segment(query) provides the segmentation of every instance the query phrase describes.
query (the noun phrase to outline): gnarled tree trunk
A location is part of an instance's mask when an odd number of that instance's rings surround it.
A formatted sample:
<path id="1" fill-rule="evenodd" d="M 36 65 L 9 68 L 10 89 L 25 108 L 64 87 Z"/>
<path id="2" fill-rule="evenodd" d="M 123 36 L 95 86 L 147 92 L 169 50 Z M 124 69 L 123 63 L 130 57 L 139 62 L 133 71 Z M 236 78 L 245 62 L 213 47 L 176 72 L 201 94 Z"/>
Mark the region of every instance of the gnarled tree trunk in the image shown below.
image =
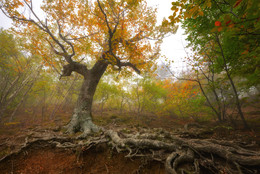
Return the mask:
<path id="1" fill-rule="evenodd" d="M 91 113 L 93 98 L 98 84 L 108 65 L 108 64 L 103 61 L 98 61 L 91 70 L 86 71 L 85 76 L 84 74 L 84 79 L 80 92 L 76 106 L 71 120 L 67 126 L 66 125 L 67 131 L 68 133 L 72 133 L 72 134 L 80 131 L 83 132 L 82 137 L 84 137 L 90 133 L 93 132 L 98 132 L 99 130 L 98 126 L 95 125 L 92 121 L 92 111 Z"/>

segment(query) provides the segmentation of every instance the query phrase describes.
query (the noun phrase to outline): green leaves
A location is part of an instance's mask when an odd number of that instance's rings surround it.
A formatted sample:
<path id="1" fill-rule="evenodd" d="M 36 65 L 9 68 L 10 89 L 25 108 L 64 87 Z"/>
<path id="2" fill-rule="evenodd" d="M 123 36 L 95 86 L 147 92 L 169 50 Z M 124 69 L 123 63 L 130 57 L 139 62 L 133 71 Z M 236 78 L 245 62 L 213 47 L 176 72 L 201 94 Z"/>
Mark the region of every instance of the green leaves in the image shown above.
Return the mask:
<path id="1" fill-rule="evenodd" d="M 260 7 L 260 2 L 256 0 L 247 0 L 249 1 L 240 0 L 223 3 L 209 0 L 203 2 L 196 0 L 191 3 L 181 0 L 172 3 L 173 17 L 176 9 L 181 8 L 183 10 L 181 18 L 184 19 L 183 25 L 188 35 L 189 46 L 192 46 L 201 58 L 202 59 L 206 56 L 200 53 L 206 53 L 216 62 L 215 66 L 219 73 L 224 70 L 223 61 L 221 61 L 222 53 L 216 41 L 216 37 L 219 38 L 227 63 L 233 76 L 252 77 L 252 73 L 259 73 L 255 70 L 260 66 L 259 61 L 259 55 L 260 27 L 259 20 L 260 12 L 256 9 Z M 194 15 L 202 11 L 204 15 Z M 256 86 L 259 82 L 258 80 L 254 80 Z M 173 20 L 178 18 L 170 18 L 173 23 Z"/>

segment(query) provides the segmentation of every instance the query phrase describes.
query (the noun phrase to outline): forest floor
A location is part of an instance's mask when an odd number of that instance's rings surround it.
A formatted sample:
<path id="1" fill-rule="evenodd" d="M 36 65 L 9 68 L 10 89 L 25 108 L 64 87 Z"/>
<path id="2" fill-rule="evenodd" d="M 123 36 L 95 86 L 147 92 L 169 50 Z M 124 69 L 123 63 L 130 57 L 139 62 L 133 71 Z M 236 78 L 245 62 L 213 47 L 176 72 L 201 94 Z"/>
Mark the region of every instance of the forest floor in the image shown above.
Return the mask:
<path id="1" fill-rule="evenodd" d="M 63 117 L 57 117 L 53 122 L 48 121 L 29 123 L 13 123 L 0 126 L 0 173 L 26 174 L 49 173 L 53 174 L 60 173 L 76 174 L 81 173 L 101 174 L 102 173 L 118 174 L 122 173 L 126 174 L 139 173 L 155 174 L 166 173 L 166 167 L 168 157 L 171 153 L 169 149 L 165 150 L 156 148 L 143 148 L 142 142 L 135 142 L 141 146 L 134 148 L 128 145 L 124 149 L 116 145 L 117 141 L 116 139 L 113 144 L 109 143 L 114 136 L 113 132 L 97 134 L 93 135 L 86 140 L 77 139 L 76 136 L 64 135 L 61 126 L 65 124 L 69 119 L 69 114 Z M 189 169 L 192 171 L 199 166 L 201 170 L 192 173 L 256 173 L 260 172 L 259 160 L 260 144 L 260 122 L 259 113 L 255 113 L 250 115 L 249 123 L 253 129 L 249 131 L 243 130 L 240 122 L 237 122 L 236 129 L 226 124 L 220 124 L 213 122 L 206 121 L 195 122 L 189 119 L 181 119 L 168 116 L 156 116 L 152 114 L 141 115 L 131 114 L 121 116 L 112 112 L 106 112 L 99 116 L 94 116 L 94 122 L 106 130 L 116 131 L 121 139 L 132 139 L 137 134 L 144 140 L 149 132 L 149 137 L 156 133 L 156 137 L 153 141 L 169 142 L 175 140 L 181 141 L 187 140 L 189 147 L 194 147 L 194 152 L 201 157 L 198 166 L 194 165 L 179 164 L 183 170 L 178 170 L 177 173 L 188 173 Z M 202 152 L 198 152 L 197 146 L 191 146 L 200 140 L 202 144 L 209 141 L 217 143 L 221 142 L 230 143 L 230 146 L 245 149 L 247 150 L 242 152 L 246 154 L 257 153 L 251 159 L 255 159 L 257 165 L 237 165 L 229 164 L 229 159 L 224 159 L 217 155 L 213 157 L 211 153 Z M 169 133 L 178 138 L 176 139 L 167 137 Z M 223 150 L 230 147 L 228 146 L 223 146 Z M 166 135 L 162 137 L 159 135 Z"/>

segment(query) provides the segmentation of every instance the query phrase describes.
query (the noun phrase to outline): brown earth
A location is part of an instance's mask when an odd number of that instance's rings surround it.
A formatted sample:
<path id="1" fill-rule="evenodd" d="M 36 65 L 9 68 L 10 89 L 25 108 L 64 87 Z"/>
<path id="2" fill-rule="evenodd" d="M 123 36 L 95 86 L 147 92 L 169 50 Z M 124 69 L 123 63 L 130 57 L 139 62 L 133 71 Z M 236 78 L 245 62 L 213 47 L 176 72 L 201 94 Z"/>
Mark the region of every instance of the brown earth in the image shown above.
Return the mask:
<path id="1" fill-rule="evenodd" d="M 100 144 L 86 151 L 82 150 L 80 154 L 76 151 L 72 150 L 67 150 L 56 148 L 50 146 L 45 143 L 37 143 L 28 148 L 22 152 L 16 155 L 11 156 L 11 157 L 0 164 L 0 168 L 1 174 L 46 174 L 44 173 L 53 174 L 63 173 L 66 174 L 78 174 L 82 173 L 97 174 L 105 174 L 109 173 L 114 174 L 122 174 L 120 173 L 128 174 L 139 173 L 156 174 L 165 173 L 164 165 L 161 163 L 153 161 L 147 161 L 140 157 L 130 158 L 125 157 L 126 154 L 120 153 L 115 152 L 109 148 L 104 144 Z"/>
<path id="2" fill-rule="evenodd" d="M 114 152 L 110 147 L 103 145 L 95 146 L 85 151 L 84 149 L 78 150 L 67 150 L 51 146 L 43 142 L 44 143 L 38 143 L 24 149 L 21 153 L 14 155 L 0 163 L 0 174 L 14 173 L 21 174 L 35 174 L 39 173 L 43 174 L 48 173 L 52 174 L 61 173 L 77 174 L 80 173 L 94 173 L 98 174 L 102 173 L 121 174 L 139 173 L 156 174 L 165 173 L 165 168 L 162 163 L 154 161 L 147 161 L 147 159 L 140 157 L 128 158 L 124 157 L 128 154 Z M 234 128 L 229 125 L 206 121 L 197 122 L 204 127 L 202 128 L 191 127 L 190 131 L 184 130 L 184 125 L 188 123 L 194 123 L 192 119 L 185 119 L 168 116 L 158 116 L 151 114 L 142 115 L 130 114 L 122 116 L 113 112 L 108 112 L 100 116 L 94 116 L 94 120 L 96 124 L 103 126 L 108 129 L 120 129 L 124 128 L 131 129 L 152 128 L 161 128 L 172 131 L 176 131 L 184 137 L 198 138 L 202 139 L 206 138 L 210 138 L 222 140 L 237 140 L 246 144 L 256 144 L 252 149 L 259 150 L 260 144 L 260 120 L 259 113 L 254 113 L 247 116 L 248 121 L 252 128 L 249 132 L 241 129 L 242 122 L 237 121 L 237 128 Z M 42 130 L 55 129 L 59 126 L 63 125 L 70 119 L 70 113 L 59 113 L 52 122 L 47 119 L 40 121 L 30 122 L 30 118 L 25 115 L 19 117 L 28 119 L 17 124 L 5 125 L 0 125 L 0 159 L 7 154 L 11 152 L 15 149 L 16 144 L 24 142 L 26 133 L 29 130 L 38 129 Z M 4 144 L 8 141 L 10 143 Z"/>

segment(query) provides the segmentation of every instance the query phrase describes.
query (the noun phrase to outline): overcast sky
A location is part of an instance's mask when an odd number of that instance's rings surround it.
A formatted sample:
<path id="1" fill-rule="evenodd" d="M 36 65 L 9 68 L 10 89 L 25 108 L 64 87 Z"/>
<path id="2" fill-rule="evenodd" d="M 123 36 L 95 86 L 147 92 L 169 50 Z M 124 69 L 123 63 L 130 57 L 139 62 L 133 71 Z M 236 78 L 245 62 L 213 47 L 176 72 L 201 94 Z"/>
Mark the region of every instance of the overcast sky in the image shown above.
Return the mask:
<path id="1" fill-rule="evenodd" d="M 162 50 L 161 54 L 172 60 L 174 60 L 174 64 L 170 67 L 176 72 L 181 72 L 186 65 L 182 60 L 186 55 L 185 51 L 184 50 L 184 46 L 186 45 L 184 33 L 183 29 L 179 26 L 179 28 L 176 34 L 169 37 L 165 38 L 161 48 Z M 167 18 L 172 14 L 172 11 L 170 10 L 171 6 L 171 2 L 174 0 L 159 0 L 161 1 L 155 0 L 147 0 L 149 6 L 153 6 L 158 8 L 158 14 L 157 19 L 158 17 L 158 22 L 161 22 L 164 17 Z M 0 11 L 0 27 L 7 28 L 11 27 L 11 23 L 10 19 L 6 18 Z M 40 12 L 39 7 L 37 11 L 37 7 L 41 1 L 42 0 L 34 0 L 34 5 L 35 11 L 36 11 Z M 161 58 L 162 62 L 165 58 Z"/>

